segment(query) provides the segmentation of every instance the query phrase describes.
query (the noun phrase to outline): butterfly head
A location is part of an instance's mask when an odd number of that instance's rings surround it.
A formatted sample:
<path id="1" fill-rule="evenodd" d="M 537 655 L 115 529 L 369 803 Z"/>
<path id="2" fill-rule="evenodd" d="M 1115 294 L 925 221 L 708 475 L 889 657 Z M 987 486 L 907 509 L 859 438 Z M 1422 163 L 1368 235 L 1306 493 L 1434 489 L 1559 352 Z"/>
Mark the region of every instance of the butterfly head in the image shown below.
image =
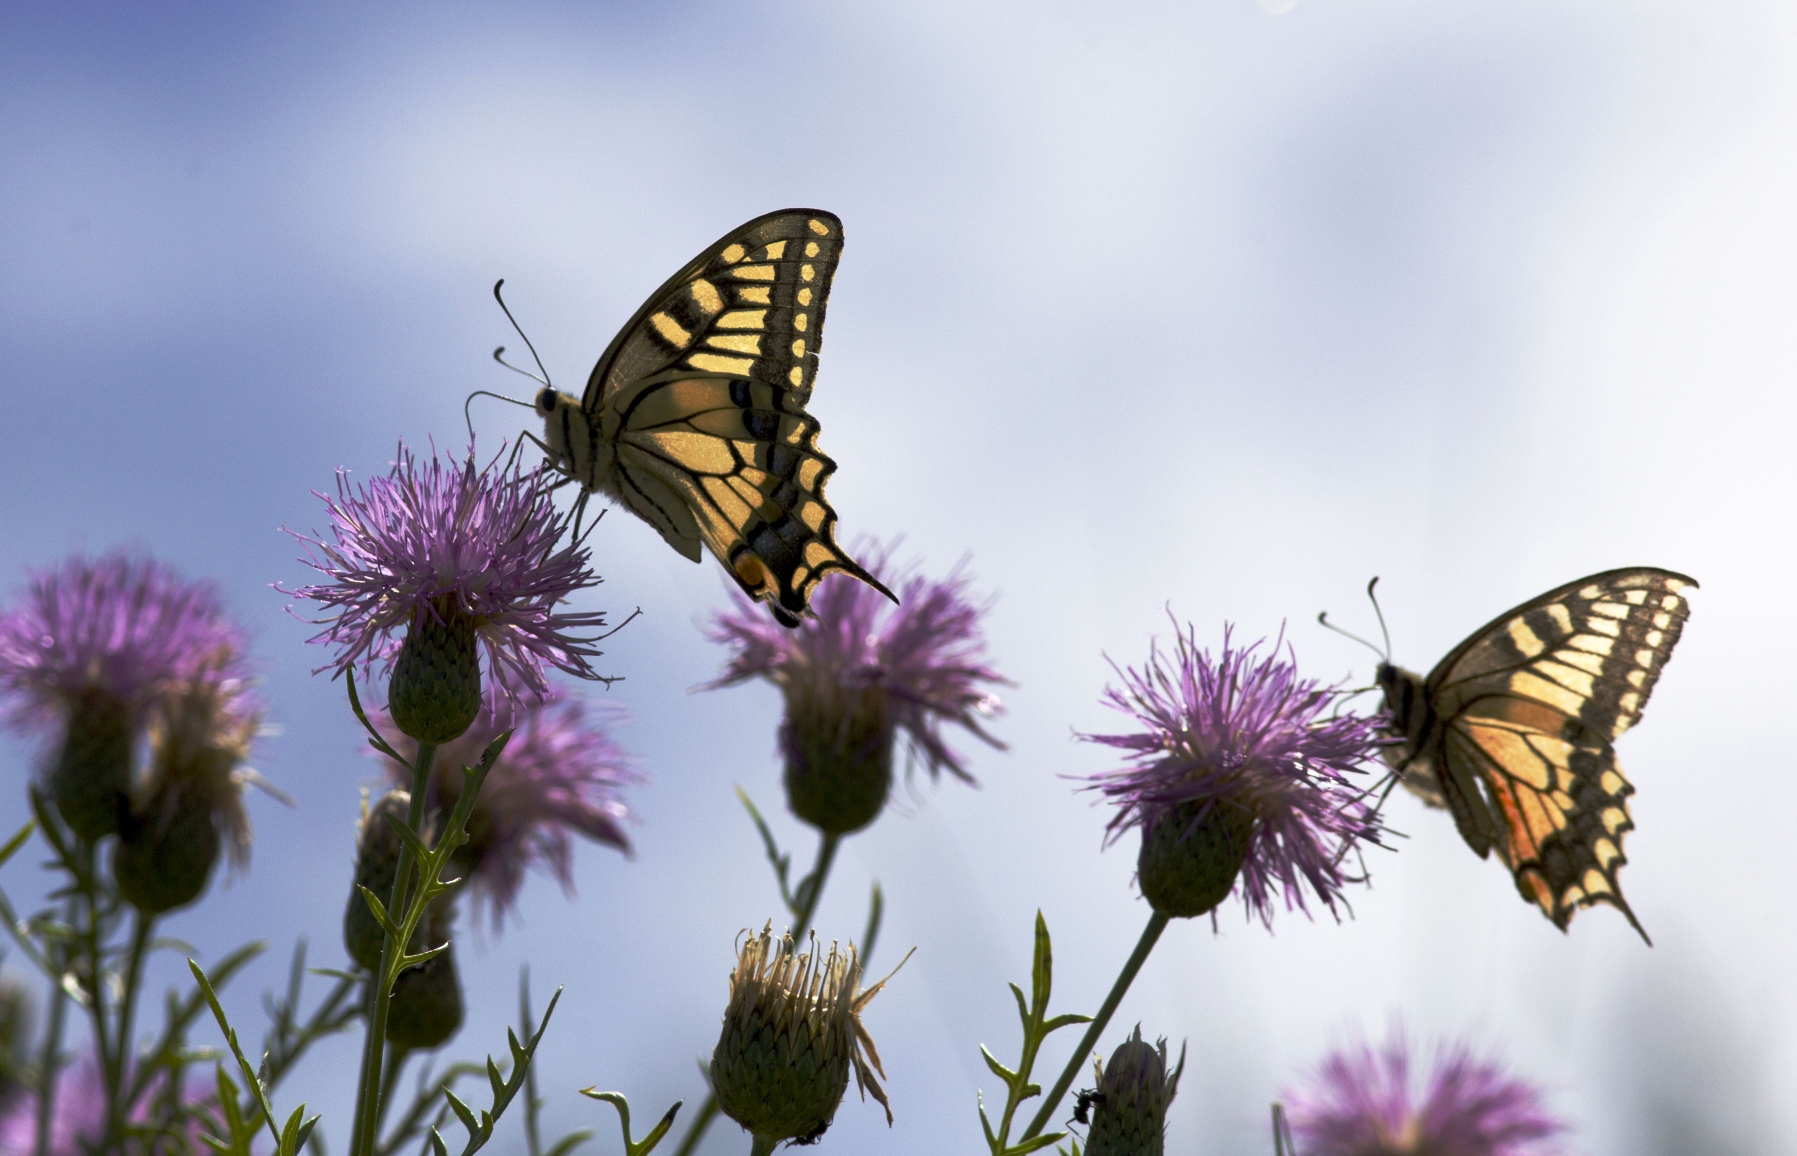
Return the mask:
<path id="1" fill-rule="evenodd" d="M 610 465 L 610 446 L 601 438 L 595 438 L 588 416 L 576 398 L 546 386 L 538 391 L 534 405 L 538 415 L 544 419 L 544 445 L 553 467 L 573 477 L 587 490 L 603 489 L 602 482 Z"/>

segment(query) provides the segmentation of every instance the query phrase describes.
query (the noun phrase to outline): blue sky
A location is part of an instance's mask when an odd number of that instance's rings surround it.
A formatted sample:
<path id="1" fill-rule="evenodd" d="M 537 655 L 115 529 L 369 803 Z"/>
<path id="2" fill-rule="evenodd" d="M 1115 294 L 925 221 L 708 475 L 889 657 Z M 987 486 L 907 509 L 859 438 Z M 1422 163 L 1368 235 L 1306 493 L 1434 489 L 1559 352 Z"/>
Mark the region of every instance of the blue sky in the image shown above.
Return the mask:
<path id="1" fill-rule="evenodd" d="M 1618 748 L 1638 791 L 1623 886 L 1657 946 L 1647 950 L 1615 912 L 1585 912 L 1562 937 L 1458 841 L 1445 818 L 1400 801 L 1401 851 L 1377 859 L 1352 921 L 1173 928 L 1117 1019 L 1191 1045 L 1170 1150 L 1266 1153 L 1265 1105 L 1328 1045 L 1401 1016 L 1419 1036 L 1468 1033 L 1547 1085 L 1589 1153 L 1788 1151 L 1794 1049 L 1788 765 L 1791 533 L 1796 28 L 1782 6 L 1750 3 L 1360 3 L 1193 3 L 258 6 L 9 6 L 0 17 L 0 372 L 4 585 L 72 550 L 135 544 L 222 586 L 253 632 L 279 734 L 256 760 L 299 804 L 251 803 L 259 834 L 251 874 L 169 925 L 211 958 L 250 937 L 273 946 L 230 997 L 247 1028 L 296 935 L 333 963 L 364 759 L 341 693 L 270 583 L 305 579 L 283 527 L 316 528 L 334 471 L 383 472 L 398 441 L 458 443 L 467 392 L 519 387 L 486 357 L 513 337 L 488 292 L 497 277 L 560 385 L 571 389 L 646 292 L 728 226 L 786 204 L 834 210 L 848 233 L 815 400 L 844 534 L 897 535 L 938 573 L 971 552 L 999 666 L 1018 683 L 996 728 L 1011 749 L 973 754 L 981 789 L 922 783 L 846 848 L 819 918 L 825 935 L 858 936 L 872 879 L 889 897 L 878 963 L 919 951 L 868 1014 L 889 1073 L 897 1125 L 851 1101 L 826 1142 L 845 1152 L 977 1151 L 974 1088 L 995 1091 L 976 1049 L 1016 1050 L 1007 981 L 1024 977 L 1035 909 L 1057 934 L 1058 1004 L 1095 1006 L 1147 914 L 1132 888 L 1133 846 L 1100 850 L 1104 815 L 1066 779 L 1110 765 L 1070 732 L 1104 729 L 1105 656 L 1138 663 L 1170 610 L 1215 644 L 1227 620 L 1252 637 L 1286 628 L 1308 672 L 1368 679 L 1370 656 L 1313 624 L 1318 609 L 1370 628 L 1362 587 L 1378 573 L 1398 660 L 1423 670 L 1480 622 L 1549 586 L 1616 565 L 1659 564 L 1701 580 L 1691 624 L 1642 724 Z M 779 905 L 732 785 L 749 790 L 802 859 L 810 841 L 780 807 L 771 689 L 691 694 L 723 661 L 696 626 L 725 601 L 723 580 L 620 514 L 595 536 L 599 608 L 644 614 L 608 645 L 628 745 L 654 782 L 635 796 L 637 858 L 584 846 L 575 900 L 541 879 L 525 890 L 521 924 L 462 952 L 470 991 L 509 993 L 525 959 L 539 989 L 567 985 L 543 1055 L 550 1127 L 599 1126 L 592 1152 L 616 1147 L 609 1111 L 572 1094 L 592 1083 L 624 1090 L 645 1115 L 698 1092 L 693 1064 L 713 1043 L 735 936 Z M 340 1152 L 355 1054 L 346 1040 L 284 1085 L 281 1102 L 311 1101 Z M 502 1047 L 510 995 L 481 1003 L 451 1050 L 469 1056 Z M 19 812 L 33 751 L 0 744 L 0 793 Z M 476 406 L 483 442 L 516 435 L 522 410 Z M 36 874 L 14 863 L 0 883 L 30 897 Z M 720 1126 L 705 1151 L 734 1152 L 747 1140 Z"/>

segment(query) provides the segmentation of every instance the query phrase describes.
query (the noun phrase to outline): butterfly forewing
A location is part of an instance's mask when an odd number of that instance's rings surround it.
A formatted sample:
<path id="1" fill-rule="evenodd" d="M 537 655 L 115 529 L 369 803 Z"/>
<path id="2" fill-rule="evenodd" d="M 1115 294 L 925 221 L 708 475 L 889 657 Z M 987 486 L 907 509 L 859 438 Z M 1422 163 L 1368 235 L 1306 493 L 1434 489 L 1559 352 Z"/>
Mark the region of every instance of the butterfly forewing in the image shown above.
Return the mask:
<path id="1" fill-rule="evenodd" d="M 758 380 L 797 392 L 802 406 L 813 385 L 828 295 L 842 244 L 842 226 L 834 214 L 799 208 L 770 214 L 745 224 L 714 243 L 662 286 L 615 338 L 590 375 L 582 406 L 590 413 L 623 388 L 665 372 L 709 373 Z"/>
<path id="2" fill-rule="evenodd" d="M 1506 613 L 1476 632 L 1445 658 L 1425 681 L 1423 695 L 1433 717 L 1425 752 L 1464 837 L 1479 854 L 1496 845 L 1524 895 L 1564 930 L 1578 908 L 1596 903 L 1615 905 L 1640 930 L 1619 889 L 1623 834 L 1633 828 L 1626 800 L 1634 791 L 1619 769 L 1611 743 L 1638 720 L 1689 615 L 1684 590 L 1697 584 L 1685 576 L 1650 567 L 1605 572 L 1559 587 Z"/>

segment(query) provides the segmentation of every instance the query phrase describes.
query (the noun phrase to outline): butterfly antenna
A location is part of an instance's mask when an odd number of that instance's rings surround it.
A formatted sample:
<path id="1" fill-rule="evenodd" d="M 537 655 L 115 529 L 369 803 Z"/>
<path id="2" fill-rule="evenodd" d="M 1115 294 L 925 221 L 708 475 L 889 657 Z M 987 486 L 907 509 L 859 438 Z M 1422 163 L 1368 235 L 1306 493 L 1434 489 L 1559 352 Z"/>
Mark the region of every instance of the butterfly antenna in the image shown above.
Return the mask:
<path id="1" fill-rule="evenodd" d="M 500 346 L 494 352 L 494 359 L 507 368 L 537 381 L 546 388 L 552 388 L 547 371 L 529 339 L 520 326 L 504 301 L 501 290 L 504 282 L 502 277 L 496 283 L 493 291 L 497 302 L 531 353 L 541 376 L 530 373 L 506 361 L 503 357 L 504 347 Z"/>
<path id="2" fill-rule="evenodd" d="M 1389 632 L 1380 606 L 1376 598 L 1375 589 L 1380 577 L 1374 576 L 1369 582 L 1367 589 L 1367 594 L 1374 607 L 1377 618 L 1381 627 L 1384 648 L 1383 655 L 1389 663 L 1391 651 Z"/>
<path id="3" fill-rule="evenodd" d="M 470 408 L 473 397 L 478 396 L 489 396 L 506 402 L 531 408 L 535 408 L 531 403 L 485 390 L 477 390 L 470 393 L 465 400 L 464 407 L 465 422 L 467 426 L 471 444 L 474 437 Z"/>

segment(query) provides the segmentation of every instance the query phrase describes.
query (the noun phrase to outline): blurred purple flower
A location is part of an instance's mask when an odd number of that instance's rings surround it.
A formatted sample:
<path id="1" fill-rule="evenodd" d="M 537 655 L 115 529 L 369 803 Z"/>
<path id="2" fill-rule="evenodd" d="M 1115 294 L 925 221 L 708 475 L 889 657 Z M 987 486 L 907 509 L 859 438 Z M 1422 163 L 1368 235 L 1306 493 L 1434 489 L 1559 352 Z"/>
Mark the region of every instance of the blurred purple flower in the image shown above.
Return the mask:
<path id="1" fill-rule="evenodd" d="M 106 1092 L 97 1061 L 90 1053 L 62 1069 L 56 1082 L 47 1156 L 85 1156 L 102 1138 L 106 1124 Z M 0 1154 L 26 1156 L 35 1152 L 38 1099 L 35 1088 L 25 1088 L 0 1111 Z M 152 1119 L 152 1108 L 161 1108 L 166 1076 L 160 1074 L 130 1116 L 132 1123 L 140 1127 Z M 204 1128 L 192 1117 L 174 1126 L 175 1134 L 185 1139 L 186 1151 L 198 1153 L 210 1151 L 199 1138 Z M 188 1104 L 198 1103 L 191 1086 L 187 1098 Z"/>
<path id="2" fill-rule="evenodd" d="M 84 696 L 100 694 L 124 707 L 133 728 L 140 726 L 167 684 L 227 655 L 233 673 L 245 646 L 240 630 L 225 616 L 216 586 L 207 581 L 187 582 L 159 561 L 135 553 L 113 552 L 94 560 L 75 554 L 56 568 L 32 574 L 29 588 L 17 608 L 0 615 L 0 690 L 10 698 L 10 721 L 20 729 L 42 732 L 56 728 Z"/>
<path id="3" fill-rule="evenodd" d="M 988 608 L 971 599 L 970 580 L 959 565 L 940 582 L 907 570 L 895 573 L 890 560 L 892 549 L 873 542 L 864 547 L 871 573 L 900 592 L 897 606 L 875 588 L 840 575 L 825 580 L 811 601 L 812 617 L 793 630 L 771 622 L 763 608 L 733 590 L 734 609 L 715 616 L 708 637 L 737 649 L 722 676 L 704 687 L 711 690 L 763 677 L 780 687 L 788 700 L 788 725 L 781 730 L 782 752 L 791 759 L 795 750 L 789 722 L 794 716 L 817 717 L 838 713 L 816 705 L 852 698 L 871 688 L 883 692 L 885 716 L 933 778 L 944 768 L 967 783 L 974 781 L 939 731 L 944 722 L 955 723 L 999 750 L 1005 745 L 985 731 L 980 720 L 1001 712 L 998 701 L 984 686 L 1010 684 L 985 662 L 981 618 Z"/>
<path id="4" fill-rule="evenodd" d="M 1307 1088 L 1287 1095 L 1291 1122 L 1305 1156 L 1547 1156 L 1562 1150 L 1557 1140 L 1568 1126 L 1547 1111 L 1538 1088 L 1506 1074 L 1497 1064 L 1476 1058 L 1465 1044 L 1440 1044 L 1436 1051 L 1435 1065 L 1420 1104 L 1412 1103 L 1409 1046 L 1402 1031 L 1396 1029 L 1377 1053 L 1365 1042 L 1331 1053 L 1314 1073 Z"/>
<path id="5" fill-rule="evenodd" d="M 546 696 L 545 664 L 582 678 L 600 679 L 588 661 L 601 653 L 582 632 L 604 628 L 602 612 L 566 613 L 556 607 L 572 594 L 601 581 L 588 567 L 589 551 L 575 544 L 559 545 L 566 522 L 555 513 L 549 480 L 540 469 L 525 473 L 516 464 L 501 466 L 499 456 L 478 469 L 472 451 L 460 462 L 435 455 L 421 465 L 402 442 L 390 474 L 354 488 L 340 469 L 336 498 L 319 493 L 332 519 L 332 540 L 287 531 L 309 547 L 304 561 L 330 580 L 288 592 L 323 604 L 330 612 L 313 622 L 326 628 L 309 641 L 337 647 L 336 659 L 320 669 L 390 668 L 400 642 L 394 634 L 425 615 L 440 621 L 444 603 L 472 617 L 488 657 L 489 677 L 511 701 Z"/>
<path id="6" fill-rule="evenodd" d="M 583 699 L 563 698 L 552 687 L 544 703 L 519 711 L 488 695 L 476 720 L 462 737 L 437 747 L 426 806 L 440 829 L 460 799 L 463 766 L 477 765 L 487 745 L 504 729 L 517 729 L 482 785 L 468 825 L 469 840 L 452 859 L 468 880 L 476 920 L 484 907 L 496 931 L 517 898 L 526 869 L 539 861 L 572 895 L 572 831 L 630 854 L 632 848 L 623 827 L 630 813 L 622 797 L 622 788 L 645 781 L 607 730 L 620 712 L 597 718 Z M 380 711 L 372 719 L 400 754 L 416 759 L 417 742 L 401 734 Z M 412 769 L 382 758 L 395 785 L 410 788 Z"/>
<path id="7" fill-rule="evenodd" d="M 1125 734 L 1080 734 L 1081 739 L 1124 750 L 1132 765 L 1088 777 L 1095 788 L 1119 806 L 1108 826 L 1107 845 L 1133 826 L 1148 831 L 1178 808 L 1196 828 L 1221 808 L 1234 808 L 1253 824 L 1236 886 L 1249 912 L 1270 927 L 1274 889 L 1282 891 L 1286 908 L 1309 912 L 1302 883 L 1333 913 L 1346 881 L 1342 862 L 1362 842 L 1378 843 L 1380 826 L 1361 789 L 1347 780 L 1381 745 L 1377 721 L 1345 713 L 1324 715 L 1337 702 L 1337 691 L 1297 677 L 1294 661 L 1281 660 L 1282 635 L 1263 659 L 1255 657 L 1261 642 L 1238 650 L 1230 645 L 1232 628 L 1226 626 L 1222 654 L 1215 660 L 1197 645 L 1189 624 L 1169 657 L 1156 645 L 1141 670 L 1116 668 L 1124 685 L 1106 687 L 1104 703 L 1138 721 L 1145 729 Z"/>

